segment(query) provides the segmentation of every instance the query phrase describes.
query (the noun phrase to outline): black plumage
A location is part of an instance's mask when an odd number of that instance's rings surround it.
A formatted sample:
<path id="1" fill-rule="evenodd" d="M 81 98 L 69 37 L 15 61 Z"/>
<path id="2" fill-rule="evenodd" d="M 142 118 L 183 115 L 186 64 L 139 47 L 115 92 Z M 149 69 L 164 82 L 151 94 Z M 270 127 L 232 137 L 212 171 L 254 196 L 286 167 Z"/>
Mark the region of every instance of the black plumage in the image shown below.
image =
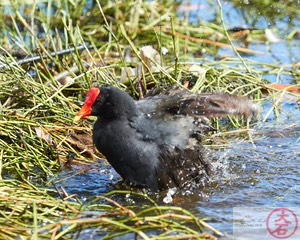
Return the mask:
<path id="1" fill-rule="evenodd" d="M 160 92 L 153 96 L 148 96 L 144 99 L 136 102 L 126 93 L 112 86 L 106 85 L 99 88 L 93 88 L 88 92 L 86 102 L 76 116 L 77 120 L 88 115 L 98 116 L 93 128 L 93 140 L 96 147 L 107 159 L 112 166 L 126 182 L 138 187 L 144 187 L 154 191 L 167 189 L 173 187 L 186 188 L 204 185 L 212 179 L 213 174 L 213 168 L 209 160 L 205 155 L 205 150 L 199 141 L 199 137 L 207 126 L 207 118 L 216 117 L 222 117 L 232 114 L 242 114 L 248 116 L 253 115 L 256 111 L 256 107 L 251 100 L 238 96 L 227 94 L 199 94 L 191 93 L 186 90 L 174 89 Z"/>

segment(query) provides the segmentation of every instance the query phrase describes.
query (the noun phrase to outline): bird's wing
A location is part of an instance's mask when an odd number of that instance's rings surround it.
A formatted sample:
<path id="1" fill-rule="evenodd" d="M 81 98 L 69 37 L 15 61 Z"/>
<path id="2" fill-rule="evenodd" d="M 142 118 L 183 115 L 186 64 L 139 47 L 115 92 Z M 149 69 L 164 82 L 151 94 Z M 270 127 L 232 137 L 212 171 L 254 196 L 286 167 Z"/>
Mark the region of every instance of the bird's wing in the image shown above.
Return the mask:
<path id="1" fill-rule="evenodd" d="M 154 167 L 155 169 L 157 181 L 157 188 L 161 190 L 176 187 L 191 189 L 197 186 L 203 186 L 207 184 L 213 171 L 208 159 L 205 156 L 205 149 L 196 139 L 192 137 L 192 129 L 194 129 L 193 118 L 188 116 L 172 119 L 166 121 L 160 120 L 154 117 L 148 119 L 139 114 L 139 119 L 130 122 L 130 126 L 139 134 L 135 134 L 136 138 L 136 146 L 139 146 L 140 155 L 142 156 L 146 146 L 148 148 L 146 152 L 149 153 L 149 147 L 156 152 L 155 158 L 148 158 L 149 167 Z M 151 164 L 152 160 L 155 164 Z"/>
<path id="2" fill-rule="evenodd" d="M 160 91 L 158 95 L 151 95 L 142 100 L 137 102 L 137 107 L 143 112 L 147 114 L 153 114 L 164 115 L 165 119 L 168 115 L 189 115 L 195 117 L 204 117 L 208 118 L 217 117 L 225 117 L 229 115 L 243 115 L 247 117 L 256 115 L 259 109 L 251 100 L 244 97 L 225 93 L 216 93 L 200 94 L 188 92 L 187 90 L 177 89 L 171 89 L 164 91 Z"/>
<path id="3" fill-rule="evenodd" d="M 149 142 L 154 143 L 158 145 L 166 145 L 171 147 L 175 147 L 183 149 L 189 144 L 189 140 L 197 130 L 197 127 L 194 123 L 194 118 L 189 116 L 184 116 L 180 115 L 171 117 L 169 115 L 166 119 L 164 115 L 154 114 L 146 114 L 142 113 L 137 117 L 135 117 L 133 121 L 130 121 L 130 126 L 137 131 L 141 141 Z"/>

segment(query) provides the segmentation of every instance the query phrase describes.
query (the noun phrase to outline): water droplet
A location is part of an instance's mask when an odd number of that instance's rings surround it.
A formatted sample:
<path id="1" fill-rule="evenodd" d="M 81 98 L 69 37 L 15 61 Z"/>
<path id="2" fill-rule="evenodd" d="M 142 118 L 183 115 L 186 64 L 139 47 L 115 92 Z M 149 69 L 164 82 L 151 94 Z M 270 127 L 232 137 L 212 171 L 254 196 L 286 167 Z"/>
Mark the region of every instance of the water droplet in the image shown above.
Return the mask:
<path id="1" fill-rule="evenodd" d="M 170 188 L 168 191 L 169 194 L 174 195 L 176 193 L 177 189 L 175 186 L 174 188 Z"/>
<path id="2" fill-rule="evenodd" d="M 168 196 L 164 197 L 163 202 L 166 203 L 171 203 L 173 199 L 172 198 L 171 196 L 167 194 L 167 195 Z"/>

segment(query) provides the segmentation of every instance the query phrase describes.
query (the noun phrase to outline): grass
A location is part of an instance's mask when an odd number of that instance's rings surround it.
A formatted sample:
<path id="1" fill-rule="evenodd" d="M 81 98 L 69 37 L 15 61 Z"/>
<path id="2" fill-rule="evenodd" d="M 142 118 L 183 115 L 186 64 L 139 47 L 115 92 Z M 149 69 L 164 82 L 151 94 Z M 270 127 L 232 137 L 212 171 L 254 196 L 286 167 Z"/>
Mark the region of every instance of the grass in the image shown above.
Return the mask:
<path id="1" fill-rule="evenodd" d="M 12 181 L 10 180 L 0 182 L 0 188 L 1 192 L 0 199 L 0 221 L 1 225 L 0 236 L 1 239 L 31 238 L 36 239 L 74 239 L 81 235 L 83 237 L 91 237 L 91 232 L 96 238 L 109 239 L 127 235 L 131 233 L 142 239 L 176 239 L 175 235 L 180 239 L 189 237 L 196 238 L 205 238 L 211 236 L 207 233 L 198 233 L 203 231 L 203 227 L 208 228 L 218 234 L 222 234 L 212 228 L 189 212 L 180 207 L 164 206 L 157 206 L 154 201 L 145 194 L 126 191 L 117 191 L 106 194 L 106 196 L 94 196 L 85 202 L 80 202 L 76 196 L 67 196 L 62 199 L 54 198 L 57 192 L 49 189 L 38 188 L 27 182 Z M 142 207 L 125 207 L 113 200 L 115 194 L 123 196 L 130 194 L 135 198 L 141 198 L 149 202 Z M 85 234 L 85 229 L 89 230 Z"/>
<path id="2" fill-rule="evenodd" d="M 11 14 L 2 16 L 12 21 L 1 21 L 7 33 L 1 40 L 4 54 L 0 57 L 2 62 L 0 100 L 2 105 L 1 110 L 0 141 L 3 151 L 2 177 L 11 176 L 21 179 L 35 178 L 44 181 L 54 174 L 71 153 L 75 153 L 78 158 L 84 159 L 76 145 L 70 135 L 80 128 L 72 123 L 72 118 L 80 105 L 87 89 L 92 86 L 108 83 L 128 91 L 137 99 L 140 95 L 138 78 L 142 80 L 144 92 L 158 84 L 168 86 L 175 84 L 182 87 L 188 80 L 190 91 L 212 92 L 220 91 L 246 95 L 260 99 L 262 82 L 260 73 L 251 66 L 246 70 L 237 59 L 225 59 L 221 61 L 189 62 L 181 58 L 174 62 L 172 56 L 178 56 L 185 52 L 194 52 L 199 46 L 185 38 L 178 37 L 177 33 L 188 31 L 195 38 L 209 38 L 218 31 L 224 31 L 204 25 L 205 30 L 201 31 L 195 26 L 187 26 L 178 19 L 174 12 L 174 5 L 167 1 L 163 4 L 146 2 L 125 4 L 119 2 L 116 6 L 108 1 L 106 5 L 94 2 L 94 6 L 89 8 L 84 5 L 73 6 L 70 1 L 46 6 L 54 11 L 44 10 L 36 5 L 32 9 L 25 5 L 5 6 L 4 12 Z M 138 50 L 146 43 L 159 51 L 163 46 L 169 50 L 168 56 L 160 55 L 160 61 L 150 63 Z M 140 73 L 130 77 L 122 76 L 122 71 L 130 68 L 136 70 L 140 69 Z M 82 49 L 61 55 L 57 51 L 81 45 Z M 40 60 L 24 64 L 24 59 L 33 55 L 40 56 Z M 123 58 L 127 48 L 131 48 L 128 62 Z M 21 62 L 16 60 L 14 48 L 18 48 Z M 134 14 L 132 8 L 140 9 L 138 17 Z M 88 123 L 83 123 L 82 129 L 90 128 Z M 130 28 L 126 27 L 133 20 L 134 24 Z M 152 11 L 152 4 L 157 4 L 156 8 Z M 97 16 L 98 21 L 92 21 Z M 51 140 L 43 135 L 50 136 Z"/>
<path id="3" fill-rule="evenodd" d="M 108 83 L 127 91 L 136 99 L 153 87 L 176 85 L 180 87 L 187 86 L 193 92 L 227 92 L 246 95 L 258 101 L 262 98 L 262 91 L 267 81 L 262 81 L 262 74 L 284 74 L 294 76 L 299 76 L 298 68 L 264 65 L 244 59 L 245 54 L 259 54 L 247 48 L 237 47 L 233 51 L 240 58 L 227 58 L 217 61 L 207 57 L 216 53 L 219 47 L 231 48 L 235 43 L 229 41 L 237 35 L 227 32 L 224 21 L 223 26 L 212 23 L 203 23 L 199 26 L 190 24 L 185 18 L 179 20 L 175 12 L 179 4 L 172 1 L 100 1 L 37 1 L 30 5 L 20 4 L 0 5 L 0 101 L 0 223 L 0 239 L 26 238 L 41 239 L 73 239 L 84 235 L 87 230 L 104 238 L 112 238 L 131 233 L 140 238 L 173 239 L 175 234 L 182 238 L 206 238 L 202 228 L 206 223 L 180 207 L 158 206 L 146 194 L 130 193 L 140 198 L 147 199 L 148 203 L 144 208 L 122 206 L 112 199 L 105 196 L 96 196 L 83 203 L 75 196 L 60 195 L 57 190 L 52 190 L 44 187 L 66 164 L 75 157 L 76 161 L 88 164 L 95 152 L 86 149 L 86 145 L 74 137 L 83 132 L 90 136 L 90 120 L 84 122 L 79 126 L 75 126 L 72 120 L 79 107 L 87 89 L 92 86 Z M 155 60 L 145 57 L 139 50 L 146 45 L 151 45 L 159 56 Z M 198 57 L 199 49 L 206 49 L 207 55 Z M 40 60 L 24 62 L 24 60 L 36 55 Z M 262 32 L 250 33 L 253 39 L 258 39 Z M 70 51 L 59 55 L 60 51 L 76 47 Z M 129 192 L 114 192 L 124 197 Z M 168 50 L 167 55 L 162 54 L 164 49 Z"/>

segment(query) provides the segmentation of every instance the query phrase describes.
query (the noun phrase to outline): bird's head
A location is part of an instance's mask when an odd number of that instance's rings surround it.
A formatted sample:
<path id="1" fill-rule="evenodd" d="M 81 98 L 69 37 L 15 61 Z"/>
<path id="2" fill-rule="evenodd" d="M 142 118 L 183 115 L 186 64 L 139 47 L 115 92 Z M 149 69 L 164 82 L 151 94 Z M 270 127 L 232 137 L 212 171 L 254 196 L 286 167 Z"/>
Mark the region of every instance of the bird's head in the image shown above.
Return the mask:
<path id="1" fill-rule="evenodd" d="M 79 120 L 88 116 L 100 116 L 103 118 L 115 118 L 120 116 L 124 116 L 131 112 L 135 111 L 135 105 L 131 97 L 126 93 L 116 88 L 109 85 L 104 85 L 99 88 L 94 87 L 89 90 L 86 95 L 86 99 L 81 109 L 79 110 L 74 119 L 75 122 Z"/>

